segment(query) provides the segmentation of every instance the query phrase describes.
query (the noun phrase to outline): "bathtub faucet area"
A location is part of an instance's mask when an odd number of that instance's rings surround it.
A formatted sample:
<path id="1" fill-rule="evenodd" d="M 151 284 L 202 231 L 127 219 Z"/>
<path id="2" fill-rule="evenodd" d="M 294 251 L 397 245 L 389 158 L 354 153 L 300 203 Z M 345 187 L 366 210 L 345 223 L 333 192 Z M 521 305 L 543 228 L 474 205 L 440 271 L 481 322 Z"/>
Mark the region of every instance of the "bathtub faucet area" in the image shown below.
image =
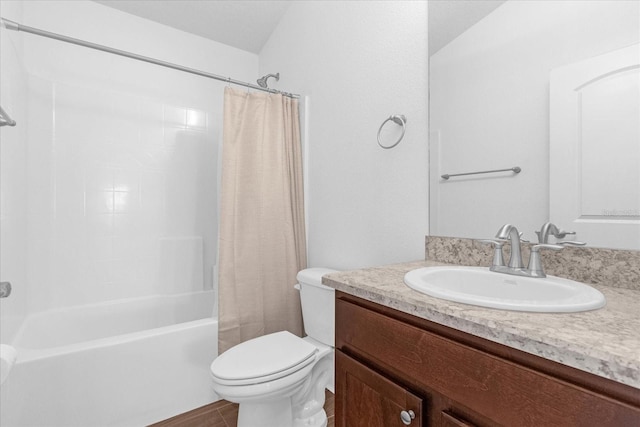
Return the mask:
<path id="1" fill-rule="evenodd" d="M 10 296 L 12 288 L 10 282 L 0 282 L 0 298 L 5 298 Z"/>

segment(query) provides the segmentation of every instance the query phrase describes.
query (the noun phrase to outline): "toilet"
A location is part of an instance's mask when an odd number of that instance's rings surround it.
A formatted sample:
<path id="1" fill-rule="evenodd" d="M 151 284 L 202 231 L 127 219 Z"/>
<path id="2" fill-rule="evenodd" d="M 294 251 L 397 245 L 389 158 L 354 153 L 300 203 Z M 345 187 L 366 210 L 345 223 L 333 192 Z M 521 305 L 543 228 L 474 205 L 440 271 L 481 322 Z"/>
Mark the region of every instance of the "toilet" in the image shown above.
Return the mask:
<path id="1" fill-rule="evenodd" d="M 210 369 L 214 391 L 224 399 L 239 404 L 238 427 L 323 427 L 327 425 L 327 418 L 324 408 L 325 387 L 334 392 L 334 347 L 335 343 L 334 322 L 335 306 L 333 289 L 321 284 L 322 275 L 337 271 L 325 268 L 310 268 L 298 272 L 295 288 L 300 291 L 304 327 L 307 334 L 303 339 L 286 331 L 276 332 L 241 343 L 224 352 L 212 362 Z"/>

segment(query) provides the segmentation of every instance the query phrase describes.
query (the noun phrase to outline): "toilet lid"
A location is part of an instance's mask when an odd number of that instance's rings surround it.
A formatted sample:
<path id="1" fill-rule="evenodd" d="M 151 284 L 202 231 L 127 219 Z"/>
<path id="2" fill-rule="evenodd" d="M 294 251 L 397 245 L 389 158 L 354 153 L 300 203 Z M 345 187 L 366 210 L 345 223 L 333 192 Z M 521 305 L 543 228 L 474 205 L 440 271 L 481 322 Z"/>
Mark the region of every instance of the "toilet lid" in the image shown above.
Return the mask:
<path id="1" fill-rule="evenodd" d="M 283 377 L 308 365 L 314 360 L 317 347 L 298 337 L 286 331 L 282 331 L 249 340 L 233 347 L 216 358 L 211 365 L 211 373 L 216 380 L 229 384 L 252 384 L 270 381 Z"/>

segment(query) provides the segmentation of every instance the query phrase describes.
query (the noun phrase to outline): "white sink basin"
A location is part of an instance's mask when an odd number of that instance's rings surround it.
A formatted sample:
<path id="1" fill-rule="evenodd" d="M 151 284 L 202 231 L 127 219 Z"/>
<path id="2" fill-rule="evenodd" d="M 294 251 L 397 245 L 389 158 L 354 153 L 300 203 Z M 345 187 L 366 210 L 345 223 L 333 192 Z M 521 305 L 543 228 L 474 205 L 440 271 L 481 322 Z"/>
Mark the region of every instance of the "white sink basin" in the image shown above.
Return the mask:
<path id="1" fill-rule="evenodd" d="M 425 267 L 408 272 L 404 278 L 404 283 L 416 291 L 435 297 L 457 302 L 499 309 L 534 312 L 577 312 L 602 308 L 606 303 L 604 295 L 597 290 L 585 284 L 567 279 L 551 276 L 544 278 L 530 278 L 491 272 L 488 268 L 478 267 Z"/>

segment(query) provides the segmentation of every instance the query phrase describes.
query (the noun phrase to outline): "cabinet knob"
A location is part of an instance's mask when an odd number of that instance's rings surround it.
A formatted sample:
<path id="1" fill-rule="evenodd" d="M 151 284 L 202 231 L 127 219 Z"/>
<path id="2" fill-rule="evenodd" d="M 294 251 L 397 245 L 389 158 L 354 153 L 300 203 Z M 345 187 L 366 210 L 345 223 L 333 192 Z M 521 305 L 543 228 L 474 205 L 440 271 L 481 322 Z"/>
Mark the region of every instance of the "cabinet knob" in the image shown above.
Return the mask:
<path id="1" fill-rule="evenodd" d="M 409 411 L 404 410 L 400 412 L 400 417 L 402 421 L 405 425 L 409 425 L 411 424 L 413 419 L 415 419 L 415 414 L 413 410 L 409 410 Z"/>

